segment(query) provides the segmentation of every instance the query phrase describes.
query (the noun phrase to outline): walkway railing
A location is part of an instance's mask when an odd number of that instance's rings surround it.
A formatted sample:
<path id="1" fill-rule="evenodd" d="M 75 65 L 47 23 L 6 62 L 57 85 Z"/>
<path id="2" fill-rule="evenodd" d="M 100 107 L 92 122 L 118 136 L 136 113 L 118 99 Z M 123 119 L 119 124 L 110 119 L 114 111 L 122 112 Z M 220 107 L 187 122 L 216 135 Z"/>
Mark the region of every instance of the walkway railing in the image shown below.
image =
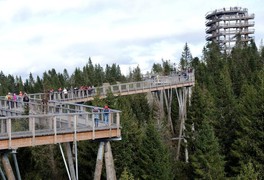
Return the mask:
<path id="1" fill-rule="evenodd" d="M 120 130 L 120 116 L 119 111 L 113 112 L 113 111 L 109 113 L 109 120 L 107 124 L 103 121 L 103 112 L 99 112 L 99 123 L 98 127 L 95 127 L 94 116 L 93 112 L 71 113 L 66 113 L 34 115 L 10 116 L 4 117 L 0 117 L 0 149 L 15 149 L 19 147 L 22 147 L 56 143 L 65 142 L 102 138 L 117 137 L 121 137 Z M 82 137 L 82 133 L 86 134 L 86 136 Z M 105 133 L 98 133 L 100 131 Z"/>
<path id="2" fill-rule="evenodd" d="M 111 91 L 114 95 L 123 94 L 121 93 L 131 92 L 140 93 L 140 91 L 145 90 L 150 90 L 148 91 L 154 90 L 158 88 L 169 88 L 172 86 L 179 85 L 186 86 L 186 83 L 191 83 L 193 86 L 195 81 L 194 75 L 194 71 L 190 71 L 192 72 L 188 72 L 179 74 L 175 74 L 168 76 L 156 76 L 155 78 L 151 78 L 147 79 L 144 81 L 133 82 L 118 84 L 96 87 L 92 89 L 80 90 L 76 90 L 72 89 L 67 91 L 67 95 L 62 92 L 55 91 L 55 92 L 48 94 L 50 100 L 61 101 L 78 101 L 78 99 L 92 99 L 92 97 L 98 96 L 101 98 L 103 98 L 107 96 L 108 91 Z M 39 93 L 35 94 L 30 94 L 30 99 L 41 99 L 47 96 L 43 93 Z"/>

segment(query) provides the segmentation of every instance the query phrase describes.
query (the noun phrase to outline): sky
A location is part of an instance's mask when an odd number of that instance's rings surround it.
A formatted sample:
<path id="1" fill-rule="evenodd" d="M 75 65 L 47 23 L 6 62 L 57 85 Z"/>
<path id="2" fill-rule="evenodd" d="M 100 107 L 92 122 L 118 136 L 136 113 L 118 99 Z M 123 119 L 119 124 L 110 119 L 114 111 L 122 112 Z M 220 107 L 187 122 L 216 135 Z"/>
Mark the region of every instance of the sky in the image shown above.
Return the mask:
<path id="1" fill-rule="evenodd" d="M 81 68 L 86 65 L 90 56 L 93 63 L 105 68 L 106 64 L 111 65 L 115 63 L 120 66 L 122 73 L 126 75 L 129 70 L 139 66 L 143 73 L 150 71 L 153 63 L 161 63 L 162 59 L 169 60 L 173 63 L 178 63 L 185 44 L 187 42 L 193 57 L 201 57 L 203 48 L 206 44 L 205 37 L 205 14 L 216 9 L 232 7 L 236 6 L 248 9 L 249 14 L 255 13 L 255 41 L 258 48 L 261 41 L 264 37 L 264 21 L 263 0 L 47 0 L 43 1 L 37 0 L 0 0 L 0 70 L 6 75 L 10 74 L 24 78 L 28 78 L 31 72 L 34 77 L 38 76 L 42 78 L 43 73 L 54 68 L 57 73 L 62 73 L 66 68 L 70 76 L 76 68 Z"/>

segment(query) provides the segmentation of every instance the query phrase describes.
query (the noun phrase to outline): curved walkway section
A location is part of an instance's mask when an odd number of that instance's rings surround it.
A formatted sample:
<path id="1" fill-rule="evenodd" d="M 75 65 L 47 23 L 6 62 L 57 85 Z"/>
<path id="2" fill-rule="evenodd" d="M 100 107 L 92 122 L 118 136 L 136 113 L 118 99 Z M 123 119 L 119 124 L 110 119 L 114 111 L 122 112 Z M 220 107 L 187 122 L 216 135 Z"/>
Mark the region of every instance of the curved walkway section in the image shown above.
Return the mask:
<path id="1" fill-rule="evenodd" d="M 50 100 L 66 102 L 84 102 L 93 100 L 96 96 L 100 98 L 105 98 L 108 92 L 112 92 L 114 96 L 121 96 L 135 94 L 144 93 L 152 91 L 157 91 L 165 89 L 177 88 L 181 87 L 194 86 L 195 82 L 194 72 L 193 70 L 189 72 L 180 73 L 176 73 L 169 76 L 158 76 L 147 78 L 143 81 L 134 82 L 118 84 L 101 86 L 102 87 L 97 87 L 92 90 L 77 90 L 71 89 L 65 94 L 62 92 L 54 92 L 48 95 Z M 47 96 L 43 93 L 36 94 L 30 94 L 30 99 L 41 99 Z"/>

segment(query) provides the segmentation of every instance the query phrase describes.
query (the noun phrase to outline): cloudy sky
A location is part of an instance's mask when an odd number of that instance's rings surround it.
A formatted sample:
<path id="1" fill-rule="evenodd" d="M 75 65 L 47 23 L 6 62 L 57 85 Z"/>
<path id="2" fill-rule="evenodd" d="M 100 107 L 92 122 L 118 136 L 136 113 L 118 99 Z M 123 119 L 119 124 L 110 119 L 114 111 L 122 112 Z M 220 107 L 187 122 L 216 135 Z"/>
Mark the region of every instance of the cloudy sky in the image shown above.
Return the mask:
<path id="1" fill-rule="evenodd" d="M 192 55 L 200 57 L 205 43 L 205 14 L 216 9 L 233 6 L 248 8 L 249 13 L 255 13 L 255 40 L 258 47 L 260 45 L 260 41 L 264 36 L 264 21 L 263 0 L 44 0 L 0 0 L 0 70 L 7 74 L 17 75 L 27 78 L 30 72 L 35 76 L 38 75 L 42 77 L 43 72 L 53 68 L 58 72 L 62 72 L 65 67 L 70 75 L 77 66 L 81 68 L 88 62 L 88 58 L 91 57 L 93 64 L 99 63 L 103 68 L 107 64 L 117 63 L 121 67 L 122 73 L 126 74 L 130 68 L 135 68 L 138 64 L 143 72 L 149 71 L 154 63 L 161 63 L 161 59 L 170 60 L 177 63 L 180 58 L 185 43 L 187 42 L 190 48 Z"/>

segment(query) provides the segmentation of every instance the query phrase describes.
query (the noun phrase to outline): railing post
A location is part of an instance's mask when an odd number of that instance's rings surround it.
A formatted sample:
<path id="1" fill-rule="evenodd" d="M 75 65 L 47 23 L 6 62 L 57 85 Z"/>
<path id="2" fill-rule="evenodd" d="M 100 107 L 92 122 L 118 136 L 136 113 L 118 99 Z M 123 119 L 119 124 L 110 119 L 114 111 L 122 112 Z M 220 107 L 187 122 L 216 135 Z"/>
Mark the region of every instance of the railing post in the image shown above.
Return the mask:
<path id="1" fill-rule="evenodd" d="M 29 116 L 29 124 L 31 124 L 32 136 L 32 146 L 35 146 L 35 117 L 31 118 Z"/>
<path id="2" fill-rule="evenodd" d="M 77 142 L 77 116 L 79 115 L 75 115 L 74 118 L 74 142 L 75 156 L 75 166 L 76 176 L 76 180 L 78 180 L 78 157 Z"/>
<path id="3" fill-rule="evenodd" d="M 95 139 L 95 125 L 94 118 L 94 114 L 92 114 L 92 128 L 93 140 Z"/>
<path id="4" fill-rule="evenodd" d="M 120 113 L 118 111 L 116 114 L 116 121 L 117 129 L 121 128 L 120 127 Z"/>
<path id="5" fill-rule="evenodd" d="M 10 145 L 8 145 L 9 147 L 10 150 L 12 145 L 11 139 L 12 135 L 11 137 L 12 132 L 11 125 L 11 120 L 10 117 L 7 121 L 7 130 L 9 142 L 8 144 Z"/>
<path id="6" fill-rule="evenodd" d="M 57 142 L 57 129 L 56 116 L 55 116 L 51 119 L 53 119 L 53 123 L 54 133 L 54 144 L 58 143 Z"/>

